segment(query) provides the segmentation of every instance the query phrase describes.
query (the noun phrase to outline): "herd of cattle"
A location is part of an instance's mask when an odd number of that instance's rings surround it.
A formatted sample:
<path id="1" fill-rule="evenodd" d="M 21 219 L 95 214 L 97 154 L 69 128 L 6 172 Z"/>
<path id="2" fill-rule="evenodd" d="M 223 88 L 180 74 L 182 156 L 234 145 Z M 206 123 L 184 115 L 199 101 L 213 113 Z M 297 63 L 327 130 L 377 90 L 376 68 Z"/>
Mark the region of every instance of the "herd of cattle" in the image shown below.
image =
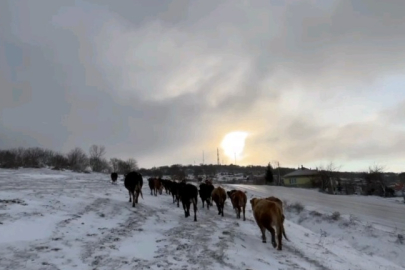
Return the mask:
<path id="1" fill-rule="evenodd" d="M 193 205 L 194 217 L 194 221 L 197 221 L 197 209 L 198 195 L 200 196 L 203 209 L 206 203 L 207 209 L 215 203 L 218 210 L 218 215 L 224 216 L 224 204 L 228 196 L 239 220 L 243 212 L 243 219 L 245 222 L 245 211 L 247 200 L 246 193 L 240 190 L 231 190 L 226 192 L 221 186 L 215 187 L 211 182 L 207 180 L 199 185 L 199 190 L 196 186 L 185 181 L 178 182 L 170 180 L 158 178 L 148 178 L 148 184 L 150 189 L 151 195 L 158 196 L 158 192 L 161 196 L 164 190 L 167 194 L 171 194 L 173 198 L 173 203 L 177 203 L 177 208 L 181 200 L 186 218 L 190 216 L 190 206 Z M 282 250 L 282 235 L 289 241 L 287 237 L 283 226 L 285 217 L 283 211 L 283 204 L 281 200 L 272 196 L 265 198 L 252 198 L 250 202 L 255 220 L 262 234 L 262 242 L 266 244 L 266 235 L 265 237 L 266 228 L 271 234 L 272 247 Z M 129 193 L 129 202 L 132 202 L 133 208 L 138 201 L 139 194 L 143 198 L 142 190 L 143 184 L 143 178 L 141 174 L 135 171 L 132 171 L 124 176 L 124 185 Z M 118 177 L 118 173 L 111 173 L 112 182 L 116 182 Z M 277 234 L 277 240 L 278 244 L 276 244 L 276 232 Z"/>

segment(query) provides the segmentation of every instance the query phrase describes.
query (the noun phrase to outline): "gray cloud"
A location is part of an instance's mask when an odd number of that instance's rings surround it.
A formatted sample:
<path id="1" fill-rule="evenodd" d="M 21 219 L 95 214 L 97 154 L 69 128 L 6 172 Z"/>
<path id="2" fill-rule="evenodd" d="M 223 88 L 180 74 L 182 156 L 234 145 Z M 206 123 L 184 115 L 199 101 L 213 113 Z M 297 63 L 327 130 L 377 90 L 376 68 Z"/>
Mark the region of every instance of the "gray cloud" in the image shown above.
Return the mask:
<path id="1" fill-rule="evenodd" d="M 374 122 L 362 119 L 356 110 L 349 122 L 333 111 L 341 108 L 350 112 L 358 108 L 353 97 L 368 100 L 378 91 L 372 86 L 389 76 L 403 73 L 405 65 L 400 61 L 405 55 L 405 3 L 401 1 L 275 1 L 206 1 L 202 2 L 182 1 L 163 2 L 154 0 L 142 5 L 136 1 L 51 1 L 28 1 L 4 1 L 0 5 L 0 79 L 2 83 L 0 95 L 0 148 L 18 145 L 39 145 L 65 151 L 77 145 L 86 149 L 93 143 L 106 145 L 109 156 L 137 157 L 141 166 L 191 162 L 200 158 L 201 149 L 215 149 L 224 135 L 231 130 L 247 130 L 251 133 L 246 144 L 246 163 L 267 163 L 269 159 L 280 159 L 287 165 L 333 159 L 354 160 L 388 158 L 396 159 L 402 152 L 400 144 L 405 138 L 399 126 L 404 124 L 387 115 L 399 115 L 400 109 L 392 111 L 369 110 L 390 119 L 387 125 L 380 117 Z M 324 114 L 338 119 L 329 122 Z"/>

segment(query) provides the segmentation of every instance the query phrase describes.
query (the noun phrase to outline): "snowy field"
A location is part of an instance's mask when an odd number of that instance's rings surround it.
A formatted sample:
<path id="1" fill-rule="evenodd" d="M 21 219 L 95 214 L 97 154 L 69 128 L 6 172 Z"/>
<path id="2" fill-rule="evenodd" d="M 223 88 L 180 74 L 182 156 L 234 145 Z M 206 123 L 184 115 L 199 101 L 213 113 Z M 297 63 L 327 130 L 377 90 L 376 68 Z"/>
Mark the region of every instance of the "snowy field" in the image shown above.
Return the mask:
<path id="1" fill-rule="evenodd" d="M 128 201 L 128 192 L 124 189 L 121 175 L 117 185 L 111 185 L 109 175 L 99 174 L 81 174 L 40 169 L 0 170 L 0 269 L 160 269 L 164 270 L 177 269 L 319 269 L 353 270 L 359 269 L 405 269 L 405 240 L 399 236 L 402 232 L 399 228 L 389 230 L 385 227 L 371 226 L 368 221 L 353 215 L 339 215 L 328 212 L 317 211 L 301 202 L 305 209 L 293 204 L 287 198 L 285 229 L 290 242 L 283 240 L 283 251 L 278 251 L 272 247 L 270 242 L 262 244 L 259 230 L 253 219 L 249 202 L 247 206 L 246 221 L 237 220 L 228 200 L 225 209 L 225 217 L 218 216 L 216 209 L 202 209 L 199 200 L 197 222 L 193 222 L 192 217 L 185 218 L 183 210 L 174 205 L 170 195 L 151 196 L 145 180 L 143 191 L 144 199 L 140 198 L 134 209 Z M 252 196 L 276 195 L 260 187 L 254 190 L 248 190 L 248 199 Z"/>

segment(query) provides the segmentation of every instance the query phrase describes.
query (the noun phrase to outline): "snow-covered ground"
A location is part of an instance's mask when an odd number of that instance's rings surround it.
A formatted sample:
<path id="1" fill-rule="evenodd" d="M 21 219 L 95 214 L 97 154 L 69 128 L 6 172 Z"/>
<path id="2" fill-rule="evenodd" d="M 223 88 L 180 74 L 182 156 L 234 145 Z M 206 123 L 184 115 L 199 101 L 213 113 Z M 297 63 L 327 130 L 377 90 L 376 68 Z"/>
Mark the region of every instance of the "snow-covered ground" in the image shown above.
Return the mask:
<path id="1" fill-rule="evenodd" d="M 268 194 L 273 194 L 283 200 L 287 200 L 293 202 L 299 202 L 303 204 L 308 208 L 319 211 L 328 212 L 338 211 L 342 214 L 353 215 L 374 225 L 386 227 L 386 230 L 402 230 L 405 234 L 405 205 L 397 202 L 403 198 L 383 198 L 375 196 L 347 195 L 332 195 L 321 193 L 314 189 L 293 188 L 276 186 L 238 185 L 233 186 L 244 190 L 262 197 Z"/>
<path id="2" fill-rule="evenodd" d="M 228 200 L 225 209 L 225 217 L 218 216 L 215 209 L 202 209 L 199 200 L 197 222 L 193 222 L 192 217 L 185 218 L 183 210 L 174 205 L 170 195 L 151 196 L 146 184 L 143 189 L 144 199 L 140 198 L 134 209 L 128 201 L 128 194 L 123 185 L 122 176 L 116 185 L 111 184 L 109 174 L 82 174 L 41 169 L 21 169 L 17 170 L 0 170 L 0 269 L 200 269 L 354 269 L 405 269 L 405 261 L 400 258 L 405 252 L 405 243 L 401 244 L 397 233 L 378 229 L 353 216 L 332 217 L 330 213 L 322 213 L 305 208 L 301 212 L 299 207 L 287 206 L 285 210 L 286 215 L 285 228 L 290 242 L 283 240 L 283 251 L 276 251 L 269 242 L 263 245 L 248 202 L 245 222 L 236 219 Z M 259 191 L 248 191 L 248 197 L 259 195 Z"/>

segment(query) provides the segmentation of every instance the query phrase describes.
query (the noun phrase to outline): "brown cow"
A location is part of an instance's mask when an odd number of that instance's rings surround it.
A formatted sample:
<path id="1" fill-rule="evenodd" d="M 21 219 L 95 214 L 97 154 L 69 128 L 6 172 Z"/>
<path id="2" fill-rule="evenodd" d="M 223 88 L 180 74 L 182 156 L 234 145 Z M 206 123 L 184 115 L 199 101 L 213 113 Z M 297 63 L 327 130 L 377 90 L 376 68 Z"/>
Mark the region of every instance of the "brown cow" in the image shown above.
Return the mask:
<path id="1" fill-rule="evenodd" d="M 232 204 L 235 210 L 238 219 L 239 218 L 240 219 L 241 209 L 242 207 L 243 213 L 243 219 L 245 222 L 245 209 L 247 201 L 247 197 L 245 193 L 240 190 L 236 190 L 230 195 Z"/>
<path id="2" fill-rule="evenodd" d="M 216 187 L 212 192 L 212 200 L 216 203 L 218 210 L 218 215 L 222 215 L 222 218 L 224 215 L 223 211 L 224 207 L 224 204 L 226 200 L 226 194 L 225 190 L 221 187 Z"/>
<path id="3" fill-rule="evenodd" d="M 162 195 L 163 187 L 162 183 L 160 179 L 161 178 L 155 178 L 154 181 L 154 186 L 153 191 L 154 189 L 154 195 L 157 196 L 158 191 L 160 195 Z"/>
<path id="4" fill-rule="evenodd" d="M 250 201 L 252 208 L 254 217 L 259 228 L 260 228 L 262 235 L 262 242 L 266 244 L 266 238 L 265 233 L 266 229 L 270 231 L 271 235 L 272 244 L 275 249 L 277 246 L 277 250 L 282 250 L 282 238 L 283 226 L 281 209 L 277 203 L 264 199 L 252 198 Z M 278 246 L 276 243 L 275 235 L 277 230 L 277 234 Z M 273 225 L 276 229 L 276 232 L 273 227 Z"/>
<path id="5" fill-rule="evenodd" d="M 281 210 L 282 216 L 282 221 L 284 225 L 285 216 L 283 212 L 284 212 L 283 209 L 283 203 L 279 198 L 272 196 L 265 198 L 266 200 L 274 202 L 278 204 Z M 286 240 L 289 240 L 286 235 L 285 233 L 284 226 L 283 227 L 283 234 Z"/>
<path id="6" fill-rule="evenodd" d="M 273 196 L 271 196 L 264 199 L 278 203 L 281 208 L 282 209 L 283 209 L 283 205 L 282 201 L 278 198 Z"/>

